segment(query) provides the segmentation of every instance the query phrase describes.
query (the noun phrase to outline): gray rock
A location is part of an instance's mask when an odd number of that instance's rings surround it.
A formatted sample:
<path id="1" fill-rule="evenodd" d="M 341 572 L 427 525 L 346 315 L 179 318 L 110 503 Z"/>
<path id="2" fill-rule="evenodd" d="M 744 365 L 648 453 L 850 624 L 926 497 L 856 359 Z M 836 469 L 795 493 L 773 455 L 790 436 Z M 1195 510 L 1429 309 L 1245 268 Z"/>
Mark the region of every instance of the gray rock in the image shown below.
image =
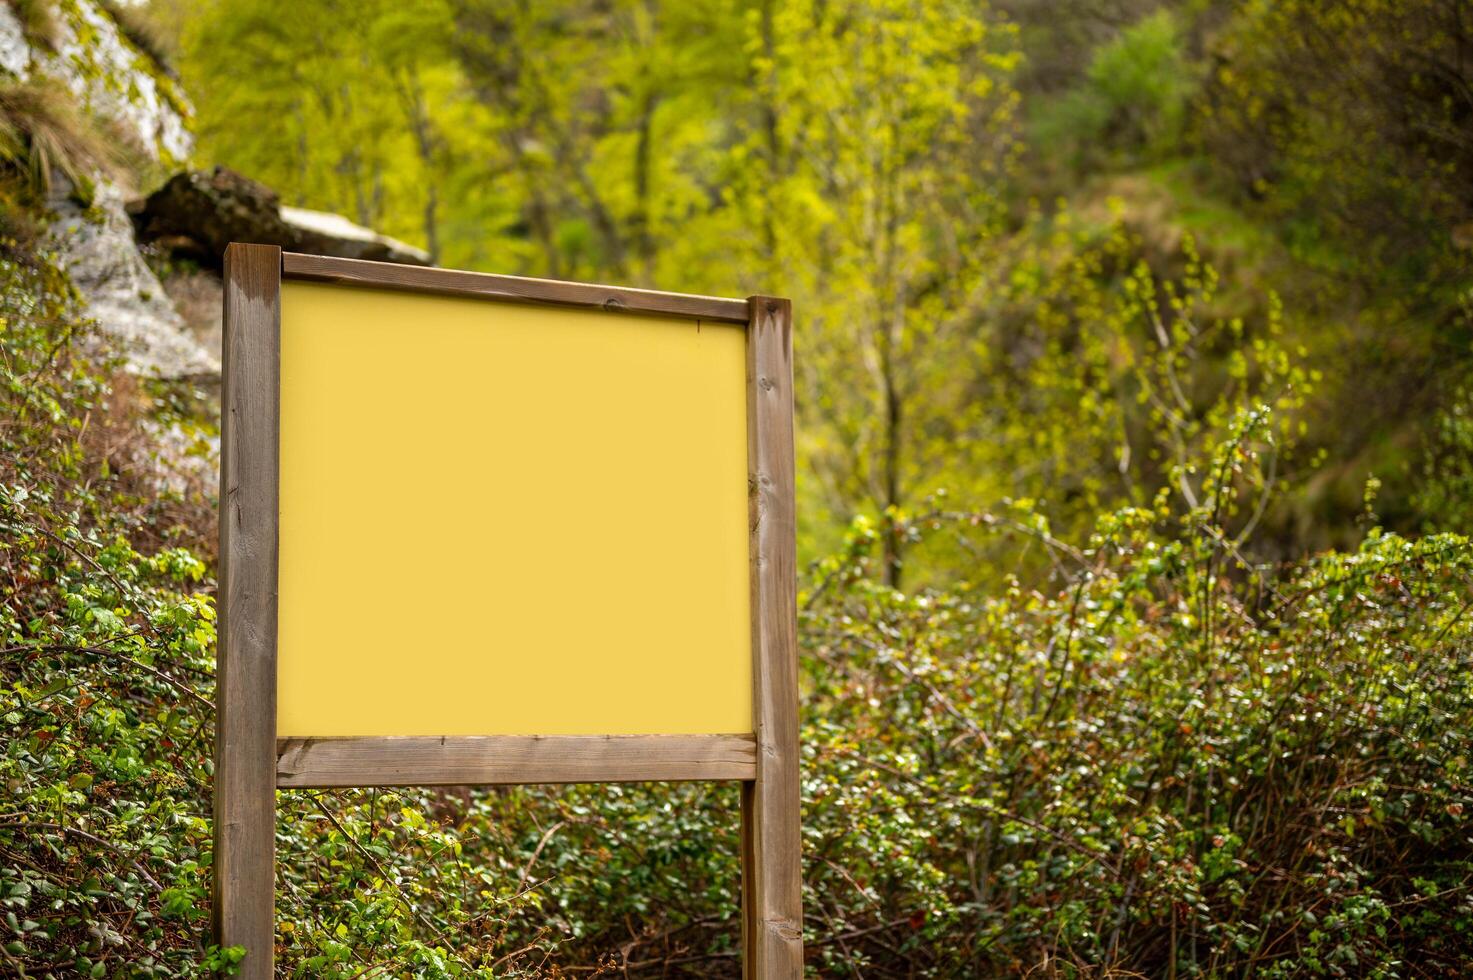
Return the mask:
<path id="1" fill-rule="evenodd" d="M 54 216 L 47 229 L 48 244 L 55 249 L 100 327 L 123 343 L 128 369 L 144 376 L 218 378 L 220 361 L 188 332 L 158 280 L 139 253 L 120 188 L 98 176 L 90 209 L 73 199 L 71 182 L 55 173 L 48 208 Z M 134 135 L 139 146 L 160 163 L 186 158 L 193 145 L 181 108 L 188 105 L 148 55 L 132 47 L 113 18 L 93 0 L 57 5 L 55 49 L 30 44 L 10 4 L 0 3 L 0 73 L 24 80 L 39 76 L 68 89 L 85 112 L 111 120 Z"/>
<path id="2" fill-rule="evenodd" d="M 91 209 L 84 210 L 73 198 L 59 194 L 49 203 L 55 216 L 47 235 L 60 256 L 72 280 L 87 302 L 89 314 L 125 347 L 129 369 L 140 374 L 169 378 L 217 379 L 221 370 L 218 355 L 206 349 L 186 328 L 164 288 L 139 252 L 119 188 L 110 183 L 98 182 Z"/>

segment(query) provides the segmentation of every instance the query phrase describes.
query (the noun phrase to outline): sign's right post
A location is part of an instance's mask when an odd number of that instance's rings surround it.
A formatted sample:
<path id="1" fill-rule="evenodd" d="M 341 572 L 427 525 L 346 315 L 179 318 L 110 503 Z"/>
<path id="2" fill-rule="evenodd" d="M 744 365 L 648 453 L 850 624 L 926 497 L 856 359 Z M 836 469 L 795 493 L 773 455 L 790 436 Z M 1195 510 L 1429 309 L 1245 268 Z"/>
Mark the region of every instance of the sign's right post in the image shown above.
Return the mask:
<path id="1" fill-rule="evenodd" d="M 796 510 L 793 420 L 792 312 L 789 300 L 755 295 L 748 299 L 750 315 L 747 342 L 749 505 L 754 726 L 757 761 L 755 779 L 742 783 L 742 883 L 744 976 L 749 980 L 789 980 L 803 975 L 796 600 Z"/>

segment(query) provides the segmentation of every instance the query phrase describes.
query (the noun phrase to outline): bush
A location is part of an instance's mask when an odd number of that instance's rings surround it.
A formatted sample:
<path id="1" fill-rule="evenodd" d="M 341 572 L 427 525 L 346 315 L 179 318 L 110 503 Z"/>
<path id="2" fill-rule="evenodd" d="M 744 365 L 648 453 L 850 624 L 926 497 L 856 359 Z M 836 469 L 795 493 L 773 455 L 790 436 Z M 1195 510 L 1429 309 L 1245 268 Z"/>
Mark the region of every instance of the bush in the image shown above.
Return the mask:
<path id="1" fill-rule="evenodd" d="M 1395 975 L 1473 971 L 1473 847 L 1467 827 L 1473 733 L 1469 541 L 1451 534 L 1414 541 L 1372 530 L 1361 547 L 1276 570 L 1243 557 L 1272 481 L 1262 468 L 1282 430 L 1264 409 L 1231 415 L 1207 458 L 1182 461 L 1153 504 L 1105 514 L 1078 546 L 1057 540 L 1043 517 L 1020 506 L 1001 513 L 936 510 L 896 521 L 903 536 L 952 539 L 961 551 L 998 536 L 1047 554 L 1053 575 L 986 589 L 954 580 L 906 595 L 881 584 L 876 529 L 857 522 L 845 552 L 814 567 L 803 589 L 805 900 L 811 969 L 829 976 L 1107 975 Z M 239 958 L 208 941 L 214 613 L 194 510 L 153 487 L 139 459 L 96 431 L 176 409 L 127 390 L 77 353 L 92 332 L 52 264 L 8 256 L 0 264 L 4 409 L 0 426 L 0 563 L 4 805 L 0 812 L 0 959 L 15 976 L 202 976 Z M 737 799 L 731 785 L 281 794 L 278 809 L 278 957 L 293 976 L 737 975 Z"/>
<path id="2" fill-rule="evenodd" d="M 1188 102 L 1197 87 L 1196 71 L 1189 65 L 1179 25 L 1170 10 L 1160 10 L 1134 24 L 1094 52 L 1082 82 L 1043 106 L 1034 121 L 1033 135 L 1043 154 L 1068 156 L 1076 166 L 1106 163 L 1117 157 L 1126 162 L 1137 162 L 1171 150 L 1179 144 Z"/>
<path id="3" fill-rule="evenodd" d="M 207 944 L 208 823 L 214 618 L 203 562 L 170 538 L 189 539 L 171 520 L 171 497 L 142 482 L 143 471 L 121 472 L 114 464 L 135 461 L 136 419 L 104 379 L 108 364 L 94 365 L 78 352 L 100 341 L 80 312 L 75 294 L 50 256 L 20 255 L 11 245 L 0 250 L 0 419 L 0 531 L 4 560 L 0 568 L 0 710 L 7 731 L 0 763 L 6 802 L 0 809 L 1 960 L 13 975 L 176 975 L 219 957 Z M 150 544 L 147 555 L 134 549 L 129 537 Z"/>
<path id="4" fill-rule="evenodd" d="M 934 514 L 912 522 L 914 534 L 1022 533 L 1048 547 L 1063 569 L 1057 590 L 978 595 L 963 588 L 906 596 L 879 587 L 869 573 L 871 532 L 860 527 L 849 559 L 829 563 L 804 617 L 812 696 L 807 734 L 808 914 L 830 932 L 852 936 L 844 949 L 824 946 L 825 970 L 838 975 L 1003 975 L 1033 969 L 1068 975 L 1406 975 L 1408 967 L 1460 976 L 1473 967 L 1470 843 L 1465 812 L 1470 803 L 1469 575 L 1473 562 L 1466 538 L 1448 535 L 1413 541 L 1373 532 L 1356 554 L 1329 554 L 1279 574 L 1243 563 L 1231 524 L 1241 473 L 1179 519 L 1166 506 L 1107 515 L 1084 550 L 1048 539 L 1045 524 L 977 514 Z M 1227 442 L 1210 470 L 1229 477 L 1257 456 L 1245 441 Z"/>

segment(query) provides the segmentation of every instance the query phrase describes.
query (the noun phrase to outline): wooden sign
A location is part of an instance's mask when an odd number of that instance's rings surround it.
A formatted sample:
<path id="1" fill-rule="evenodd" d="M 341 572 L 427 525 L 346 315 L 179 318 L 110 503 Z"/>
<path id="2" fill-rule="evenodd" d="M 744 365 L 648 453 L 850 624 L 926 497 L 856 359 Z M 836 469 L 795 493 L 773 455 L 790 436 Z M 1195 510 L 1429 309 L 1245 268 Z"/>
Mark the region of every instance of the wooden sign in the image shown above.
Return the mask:
<path id="1" fill-rule="evenodd" d="M 750 978 L 802 976 L 790 304 L 777 298 L 725 299 L 297 255 L 264 245 L 233 245 L 226 251 L 214 900 L 218 943 L 246 947 L 240 977 L 272 977 L 275 795 L 276 788 L 707 780 L 742 782 L 744 964 Z"/>

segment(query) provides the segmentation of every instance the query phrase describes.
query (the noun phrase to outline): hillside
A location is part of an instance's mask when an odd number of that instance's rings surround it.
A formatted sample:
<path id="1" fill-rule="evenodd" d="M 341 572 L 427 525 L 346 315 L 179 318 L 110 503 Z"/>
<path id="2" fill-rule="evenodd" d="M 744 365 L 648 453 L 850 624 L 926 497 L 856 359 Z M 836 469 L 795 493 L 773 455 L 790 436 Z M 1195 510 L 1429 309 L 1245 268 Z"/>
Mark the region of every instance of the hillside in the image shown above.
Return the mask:
<path id="1" fill-rule="evenodd" d="M 798 323 L 805 947 L 815 976 L 1457 976 L 1473 972 L 1469 758 L 1473 758 L 1468 333 L 1470 44 L 1455 3 L 1178 2 L 628 3 L 364 2 L 301 3 L 12 2 L 0 4 L 0 754 L 0 974 L 33 977 L 211 976 L 245 955 L 210 939 L 220 251 L 232 239 L 344 255 L 740 295 L 761 290 L 792 295 Z M 695 784 L 279 793 L 276 957 L 292 976 L 739 976 L 737 788 Z M 433 490 L 400 473 L 410 509 Z M 383 627 L 415 642 L 415 625 L 386 612 Z"/>

